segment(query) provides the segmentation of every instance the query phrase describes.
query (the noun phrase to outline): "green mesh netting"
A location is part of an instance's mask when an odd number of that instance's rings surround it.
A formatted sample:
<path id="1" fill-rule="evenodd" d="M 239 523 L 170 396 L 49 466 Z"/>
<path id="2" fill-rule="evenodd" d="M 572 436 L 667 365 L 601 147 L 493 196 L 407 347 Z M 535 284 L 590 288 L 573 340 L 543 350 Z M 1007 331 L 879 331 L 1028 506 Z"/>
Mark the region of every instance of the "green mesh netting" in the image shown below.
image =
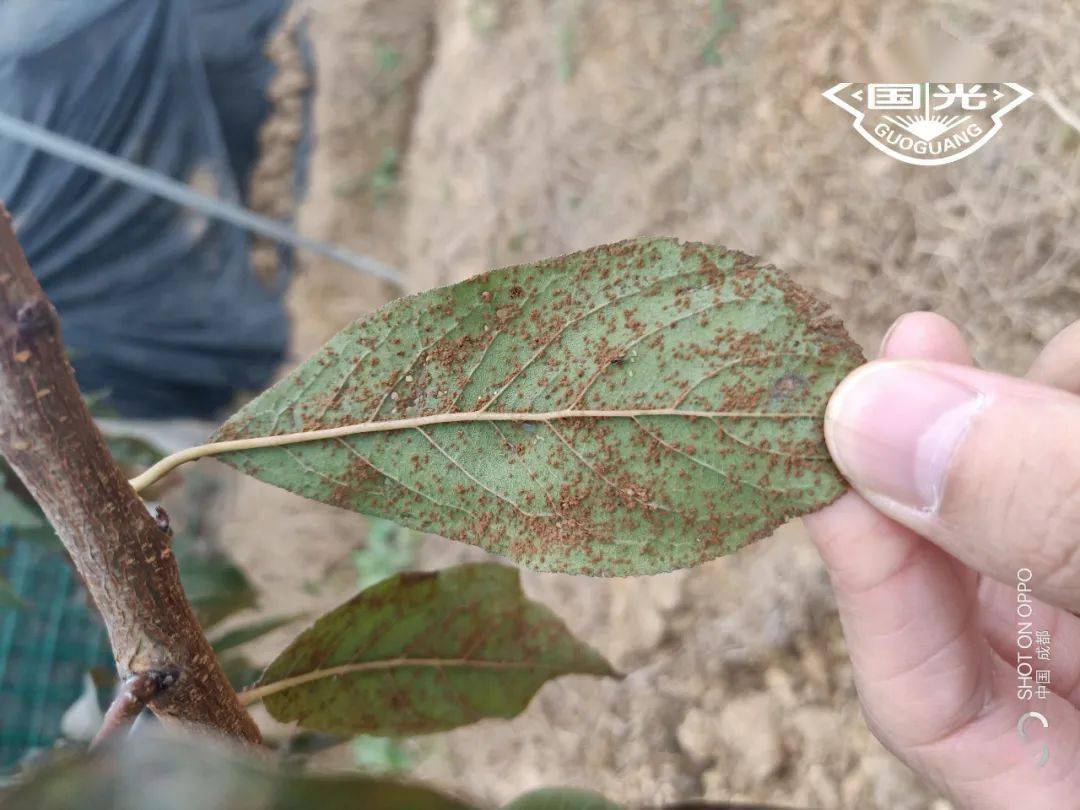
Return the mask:
<path id="1" fill-rule="evenodd" d="M 7 529 L 0 529 L 0 574 L 25 604 L 17 609 L 0 608 L 0 769 L 13 765 L 31 749 L 48 746 L 59 736 L 61 716 L 82 692 L 83 675 L 94 667 L 105 667 L 112 671 L 113 661 L 104 629 L 60 544 L 18 539 Z"/>

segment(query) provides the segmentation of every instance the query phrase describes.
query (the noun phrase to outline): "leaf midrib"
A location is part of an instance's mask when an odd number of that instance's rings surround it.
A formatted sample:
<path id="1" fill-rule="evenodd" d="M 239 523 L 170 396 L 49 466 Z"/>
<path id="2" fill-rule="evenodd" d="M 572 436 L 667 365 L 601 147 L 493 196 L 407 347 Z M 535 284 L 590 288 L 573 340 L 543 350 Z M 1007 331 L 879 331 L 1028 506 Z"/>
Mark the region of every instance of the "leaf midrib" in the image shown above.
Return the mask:
<path id="1" fill-rule="evenodd" d="M 538 670 L 548 672 L 569 672 L 564 664 L 546 664 L 534 661 L 500 661 L 460 658 L 417 658 L 400 657 L 388 659 L 345 664 L 295 675 L 245 690 L 237 694 L 242 706 L 248 706 L 280 692 L 323 679 L 336 676 L 408 667 L 425 667 L 434 669 L 465 668 L 484 670 Z"/>
<path id="2" fill-rule="evenodd" d="M 372 421 L 278 435 L 252 437 L 214 442 L 186 449 L 166 457 L 129 482 L 136 492 L 143 490 L 180 465 L 207 456 L 339 438 L 346 436 L 407 430 L 442 424 L 507 422 L 540 423 L 577 419 L 635 419 L 645 417 L 679 417 L 691 419 L 769 419 L 782 420 L 804 418 L 821 419 L 823 414 L 810 412 L 774 412 L 690 410 L 678 408 L 642 408 L 638 409 L 571 409 L 541 412 L 490 412 L 482 410 L 433 414 L 399 419 Z"/>

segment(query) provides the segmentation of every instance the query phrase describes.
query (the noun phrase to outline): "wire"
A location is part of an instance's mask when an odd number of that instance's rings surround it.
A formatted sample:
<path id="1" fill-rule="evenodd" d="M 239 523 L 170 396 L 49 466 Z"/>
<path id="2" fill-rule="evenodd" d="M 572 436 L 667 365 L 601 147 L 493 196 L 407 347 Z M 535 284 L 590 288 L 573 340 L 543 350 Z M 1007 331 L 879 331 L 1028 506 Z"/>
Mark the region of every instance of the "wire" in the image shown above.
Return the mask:
<path id="1" fill-rule="evenodd" d="M 0 134 L 110 178 L 261 236 L 324 256 L 394 285 L 400 290 L 404 289 L 404 279 L 397 270 L 377 260 L 357 253 L 340 246 L 307 237 L 281 222 L 258 214 L 239 205 L 202 194 L 189 186 L 170 177 L 89 146 L 13 116 L 0 112 Z"/>

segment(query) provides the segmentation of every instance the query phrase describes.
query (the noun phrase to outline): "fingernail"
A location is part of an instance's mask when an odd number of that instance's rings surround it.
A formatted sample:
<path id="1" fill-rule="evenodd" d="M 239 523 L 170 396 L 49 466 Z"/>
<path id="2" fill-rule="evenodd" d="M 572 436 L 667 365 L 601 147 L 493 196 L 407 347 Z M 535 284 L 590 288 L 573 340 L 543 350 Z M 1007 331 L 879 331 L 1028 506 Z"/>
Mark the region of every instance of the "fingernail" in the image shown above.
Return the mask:
<path id="1" fill-rule="evenodd" d="M 899 326 L 911 313 L 906 313 L 901 315 L 894 321 L 885 334 L 882 339 L 879 348 L 879 357 L 885 357 L 887 350 L 888 342 Z"/>
<path id="2" fill-rule="evenodd" d="M 841 472 L 863 494 L 875 494 L 918 510 L 934 510 L 939 505 L 950 463 L 973 418 L 985 401 L 979 391 L 934 370 L 933 366 L 902 361 L 878 361 L 854 372 L 836 389 L 827 409 L 825 430 L 829 449 Z"/>

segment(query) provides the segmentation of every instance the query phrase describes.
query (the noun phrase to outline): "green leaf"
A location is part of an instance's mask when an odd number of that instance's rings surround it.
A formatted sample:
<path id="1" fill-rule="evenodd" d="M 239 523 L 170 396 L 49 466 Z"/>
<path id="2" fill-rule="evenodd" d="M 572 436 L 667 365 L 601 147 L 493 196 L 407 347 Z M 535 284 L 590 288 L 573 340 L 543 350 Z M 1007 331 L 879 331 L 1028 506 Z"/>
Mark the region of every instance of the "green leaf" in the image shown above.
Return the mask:
<path id="1" fill-rule="evenodd" d="M 181 570 L 182 583 L 196 614 L 204 628 L 209 628 L 236 612 L 255 606 L 257 593 L 247 577 L 225 554 L 210 548 L 204 548 L 187 535 L 181 534 L 173 538 L 172 546 Z M 10 530 L 16 539 L 59 544 L 59 540 L 36 503 L 6 462 L 0 459 L 0 530 Z M 111 449 L 124 453 L 136 453 L 139 460 L 125 455 L 132 463 L 151 463 L 162 455 L 138 438 L 120 437 L 108 440 Z M 21 601 L 12 602 L 10 593 L 0 580 L 0 608 L 17 606 Z M 114 447 L 113 441 L 121 443 Z"/>
<path id="2" fill-rule="evenodd" d="M 300 636 L 268 667 L 258 686 L 241 696 L 245 704 L 261 698 L 272 717 L 283 722 L 298 721 L 302 727 L 333 733 L 364 733 L 387 736 L 427 733 L 449 729 L 490 717 L 511 717 L 522 711 L 543 683 L 560 675 L 575 673 L 614 676 L 612 668 L 599 654 L 573 637 L 562 622 L 547 607 L 524 598 L 515 569 L 488 563 L 458 566 L 435 573 L 402 573 L 371 587 L 322 618 Z"/>
<path id="3" fill-rule="evenodd" d="M 718 247 L 657 238 L 632 240 L 538 263 L 498 270 L 465 282 L 396 301 L 346 328 L 297 370 L 235 414 L 216 434 L 215 441 L 277 436 L 219 457 L 246 473 L 305 496 L 474 544 L 538 570 L 608 575 L 648 574 L 696 564 L 739 548 L 788 520 L 832 502 L 846 487 L 823 445 L 822 418 L 827 399 L 840 380 L 863 361 L 860 351 L 826 309 L 776 268 L 756 266 L 750 257 Z"/>
<path id="4" fill-rule="evenodd" d="M 368 807 L 383 810 L 468 810 L 473 805 L 425 788 L 385 778 L 357 776 L 314 776 L 267 767 L 265 758 L 256 759 L 206 736 L 184 737 L 155 728 L 136 729 L 129 742 L 121 747 L 104 746 L 86 755 L 64 755 L 31 775 L 3 796 L 4 810 L 70 810 L 74 808 L 152 808 L 156 810 L 191 810 L 195 808 L 259 808 L 263 810 L 343 810 Z"/>
<path id="5" fill-rule="evenodd" d="M 227 555 L 215 549 L 203 546 L 186 535 L 180 534 L 173 538 L 172 546 L 180 570 L 182 586 L 203 629 L 209 629 L 232 614 L 257 605 L 257 592 L 246 576 Z"/>
<path id="6" fill-rule="evenodd" d="M 31 494 L 4 459 L 0 458 L 0 528 L 10 528 L 18 539 L 59 543 L 54 531 Z M 106 436 L 106 443 L 112 455 L 123 467 L 135 470 L 151 465 L 162 458 L 164 454 L 156 447 L 142 438 L 124 435 Z"/>
<path id="7" fill-rule="evenodd" d="M 238 691 L 248 687 L 257 682 L 263 672 L 263 668 L 255 664 L 244 654 L 237 652 L 230 652 L 219 656 L 219 661 L 227 679 L 234 689 Z"/>
<path id="8" fill-rule="evenodd" d="M 55 533 L 31 495 L 4 459 L 0 458 L 0 529 L 9 530 L 19 539 L 43 542 L 59 542 L 55 537 Z"/>
<path id="9" fill-rule="evenodd" d="M 221 653 L 246 644 L 289 624 L 301 618 L 303 613 L 283 616 L 274 616 L 256 620 L 240 625 L 222 633 L 211 639 L 211 644 L 216 652 Z"/>
<path id="10" fill-rule="evenodd" d="M 402 743 L 396 739 L 366 735 L 358 735 L 352 741 L 353 762 L 359 770 L 369 774 L 407 773 L 411 765 L 410 757 Z"/>
<path id="11" fill-rule="evenodd" d="M 309 731 L 300 731 L 282 741 L 278 749 L 283 755 L 304 762 L 303 758 L 312 756 L 344 745 L 348 741 L 345 737 Z"/>
<path id="12" fill-rule="evenodd" d="M 121 467 L 131 470 L 137 470 L 151 465 L 164 457 L 164 453 L 156 446 L 142 437 L 123 435 L 110 435 L 105 437 L 110 453 Z"/>
<path id="13" fill-rule="evenodd" d="M 594 792 L 569 788 L 543 788 L 524 794 L 505 806 L 504 810 L 622 810 L 622 805 L 617 804 Z"/>

